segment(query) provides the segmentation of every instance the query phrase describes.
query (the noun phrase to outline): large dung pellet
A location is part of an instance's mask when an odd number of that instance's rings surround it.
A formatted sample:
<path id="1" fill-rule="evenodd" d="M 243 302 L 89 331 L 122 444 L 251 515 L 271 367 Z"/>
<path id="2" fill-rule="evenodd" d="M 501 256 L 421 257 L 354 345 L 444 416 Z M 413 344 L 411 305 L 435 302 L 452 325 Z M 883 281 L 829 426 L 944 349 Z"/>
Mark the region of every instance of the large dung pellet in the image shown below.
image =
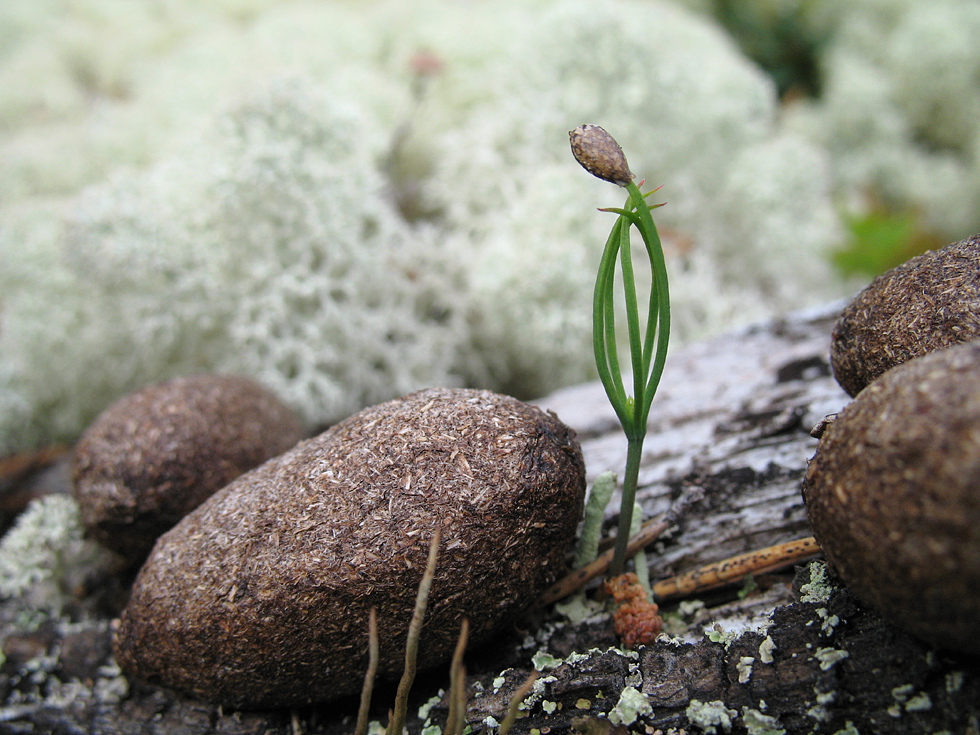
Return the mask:
<path id="1" fill-rule="evenodd" d="M 81 437 L 73 458 L 73 488 L 87 533 L 106 546 L 137 562 L 142 562 L 157 538 L 230 480 L 296 444 L 303 436 L 298 418 L 268 390 L 243 376 L 197 375 L 152 385 L 122 398 L 103 412 Z"/>
<path id="2" fill-rule="evenodd" d="M 980 655 L 980 340 L 921 356 L 889 371 L 862 391 L 825 430 L 807 473 L 804 495 L 815 537 L 843 580 L 857 595 L 878 609 L 884 616 L 938 647 Z"/>
<path id="3" fill-rule="evenodd" d="M 404 661 L 406 635 L 432 536 L 440 529 L 440 554 L 419 649 L 419 667 L 426 668 L 449 660 L 464 616 L 469 618 L 472 642 L 479 642 L 520 613 L 561 572 L 580 517 L 585 489 L 583 459 L 573 433 L 553 415 L 511 398 L 484 391 L 432 389 L 366 409 L 243 476 L 221 490 L 160 539 L 138 577 L 116 636 L 117 659 L 128 675 L 236 707 L 284 706 L 327 700 L 359 691 L 367 664 L 367 626 L 370 607 L 377 607 L 382 676 L 400 675 Z"/>
<path id="4" fill-rule="evenodd" d="M 843 310 L 832 336 L 831 359 L 834 375 L 841 386 L 852 396 L 886 371 L 913 358 L 955 344 L 980 338 L 980 235 L 937 250 L 926 252 L 879 276 Z"/>

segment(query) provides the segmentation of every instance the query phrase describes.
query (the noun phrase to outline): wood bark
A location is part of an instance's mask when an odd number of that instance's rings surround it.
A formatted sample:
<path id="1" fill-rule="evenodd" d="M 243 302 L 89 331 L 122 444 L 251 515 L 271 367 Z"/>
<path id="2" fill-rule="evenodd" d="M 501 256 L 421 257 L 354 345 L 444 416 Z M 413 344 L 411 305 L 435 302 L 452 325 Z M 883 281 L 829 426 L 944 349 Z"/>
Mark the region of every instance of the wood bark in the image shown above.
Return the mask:
<path id="1" fill-rule="evenodd" d="M 465 717 L 475 731 L 503 718 L 510 697 L 532 669 L 532 657 L 541 650 L 552 656 L 512 733 L 609 735 L 614 729 L 621 695 L 631 687 L 644 695 L 649 708 L 627 725 L 631 732 L 836 733 L 980 732 L 980 661 L 930 649 L 858 602 L 819 561 L 690 600 L 664 606 L 668 635 L 634 652 L 620 652 L 606 612 L 573 623 L 552 606 L 529 614 L 521 629 L 503 631 L 497 640 L 467 654 L 469 706 Z M 652 581 L 747 551 L 810 535 L 800 489 L 806 465 L 816 446 L 809 429 L 850 400 L 831 377 L 828 339 L 839 308 L 832 305 L 671 351 L 660 391 L 653 405 L 639 482 L 639 500 L 647 518 L 674 510 L 676 523 L 646 554 Z M 0 607 L 4 661 L 0 671 L 0 732 L 213 734 L 224 733 L 352 733 L 358 704 L 352 699 L 290 711 L 233 712 L 122 679 L 111 658 L 111 614 L 90 614 L 73 623 L 50 622 L 33 631 Z M 578 431 L 591 481 L 603 471 L 622 472 L 627 444 L 598 382 L 565 389 L 538 402 Z M 407 724 L 411 733 L 445 722 L 449 670 L 435 670 L 417 678 Z M 395 688 L 380 683 L 372 716 L 384 722 Z M 607 510 L 607 532 L 615 528 L 619 498 Z"/>

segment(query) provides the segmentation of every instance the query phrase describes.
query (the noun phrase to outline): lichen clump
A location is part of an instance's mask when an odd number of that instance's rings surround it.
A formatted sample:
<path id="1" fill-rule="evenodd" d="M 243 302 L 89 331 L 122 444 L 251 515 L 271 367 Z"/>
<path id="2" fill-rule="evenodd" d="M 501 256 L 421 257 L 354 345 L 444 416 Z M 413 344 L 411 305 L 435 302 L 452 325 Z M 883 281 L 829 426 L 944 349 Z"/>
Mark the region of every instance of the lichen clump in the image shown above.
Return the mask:
<path id="1" fill-rule="evenodd" d="M 47 617 L 62 615 L 90 576 L 115 568 L 110 554 L 93 542 L 84 538 L 78 507 L 74 499 L 66 495 L 52 494 L 32 501 L 18 517 L 15 524 L 0 540 L 0 596 L 9 601 L 10 609 L 22 612 L 30 623 Z"/>
<path id="2" fill-rule="evenodd" d="M 28 3 L 9 24 L 11 41 L 0 55 L 0 198 L 0 454 L 51 441 L 74 441 L 105 405 L 142 385 L 197 371 L 248 374 L 273 390 L 311 425 L 329 425 L 361 408 L 429 385 L 474 385 L 529 398 L 593 377 L 588 309 L 598 240 L 605 237 L 605 220 L 569 203 L 593 199 L 599 183 L 572 174 L 564 142 L 571 125 L 592 119 L 615 131 L 638 172 L 671 172 L 668 255 L 675 261 L 676 336 L 683 341 L 840 293 L 825 251 L 841 240 L 826 154 L 816 145 L 779 129 L 783 112 L 771 83 L 714 23 L 674 4 L 633 0 L 599 4 L 569 0 L 492 3 L 314 3 L 250 2 L 245 10 L 178 1 L 163 15 L 118 0 L 83 0 L 67 15 L 48 3 Z M 419 48 L 441 63 L 420 82 Z"/>
<path id="3" fill-rule="evenodd" d="M 469 617 L 471 642 L 478 642 L 519 613 L 563 570 L 565 555 L 573 540 L 585 496 L 584 465 L 574 433 L 553 416 L 519 401 L 486 391 L 432 389 L 366 409 L 235 480 L 162 536 L 141 571 L 122 617 L 114 650 L 126 674 L 229 705 L 247 707 L 280 706 L 327 700 L 359 691 L 366 666 L 368 610 L 376 606 L 380 644 L 379 672 L 387 677 L 402 673 L 405 639 L 432 533 L 441 530 L 440 553 L 419 648 L 420 669 L 445 662 L 453 652 L 462 617 Z"/>

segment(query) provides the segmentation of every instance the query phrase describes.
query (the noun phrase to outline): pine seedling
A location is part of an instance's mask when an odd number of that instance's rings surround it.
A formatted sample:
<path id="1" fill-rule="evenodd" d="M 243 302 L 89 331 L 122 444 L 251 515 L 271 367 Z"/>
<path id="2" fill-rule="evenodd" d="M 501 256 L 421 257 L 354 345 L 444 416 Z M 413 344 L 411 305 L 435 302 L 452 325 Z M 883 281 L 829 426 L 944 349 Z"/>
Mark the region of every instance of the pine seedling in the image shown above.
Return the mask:
<path id="1" fill-rule="evenodd" d="M 647 205 L 646 198 L 659 189 L 642 194 L 620 146 L 610 134 L 597 125 L 582 125 L 569 133 L 573 155 L 586 170 L 599 178 L 627 189 L 628 197 L 623 207 L 601 209 L 618 215 L 603 250 L 595 286 L 593 305 L 593 344 L 598 372 L 606 393 L 624 430 L 628 444 L 616 545 L 609 576 L 615 577 L 623 573 L 633 513 L 640 462 L 650 406 L 662 376 L 667 352 L 670 324 L 669 292 L 664 254 L 659 236 L 650 211 L 660 205 Z M 626 320 L 632 377 L 632 396 L 627 392 L 619 362 L 616 335 L 614 289 L 618 259 L 620 266 L 621 279 L 625 294 Z M 644 243 L 653 277 L 650 290 L 645 323 L 641 323 L 630 238 L 632 227 L 637 229 Z"/>

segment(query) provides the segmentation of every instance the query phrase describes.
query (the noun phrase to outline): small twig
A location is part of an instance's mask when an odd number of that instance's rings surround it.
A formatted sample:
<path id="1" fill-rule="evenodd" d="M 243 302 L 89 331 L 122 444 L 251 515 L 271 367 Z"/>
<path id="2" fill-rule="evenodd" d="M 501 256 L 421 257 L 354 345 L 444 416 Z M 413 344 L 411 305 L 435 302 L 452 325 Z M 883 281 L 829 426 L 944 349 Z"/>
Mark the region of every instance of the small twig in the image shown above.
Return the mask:
<path id="1" fill-rule="evenodd" d="M 510 701 L 507 713 L 498 730 L 498 735 L 506 735 L 516 720 L 519 710 L 520 705 L 524 699 L 531 690 L 538 675 L 538 671 L 533 671 L 525 681 L 515 692 Z"/>
<path id="2" fill-rule="evenodd" d="M 440 532 L 438 526 L 434 532 L 430 545 L 427 565 L 418 589 L 415 608 L 409 627 L 406 645 L 405 668 L 397 689 L 394 709 L 391 716 L 385 735 L 402 735 L 408 707 L 408 696 L 416 674 L 416 662 L 419 639 L 427 605 L 428 597 L 434 577 L 438 555 Z"/>
<path id="3" fill-rule="evenodd" d="M 738 581 L 751 574 L 763 574 L 817 556 L 822 553 L 814 538 L 809 537 L 752 551 L 707 565 L 693 571 L 658 582 L 652 587 L 657 601 L 688 596 Z"/>
<path id="4" fill-rule="evenodd" d="M 63 445 L 50 445 L 33 451 L 8 456 L 0 458 L 0 487 L 5 483 L 11 487 L 33 473 L 55 462 L 71 450 L 71 447 Z"/>
<path id="5" fill-rule="evenodd" d="M 536 601 L 536 606 L 542 607 L 562 599 L 580 589 L 593 579 L 605 573 L 609 569 L 616 549 L 610 549 L 586 565 L 573 571 L 546 590 Z M 627 559 L 653 542 L 673 524 L 664 516 L 647 522 L 642 528 L 640 532 L 630 539 L 627 545 Z"/>
<path id="6" fill-rule="evenodd" d="M 362 689 L 357 722 L 354 735 L 367 735 L 369 713 L 374 683 L 378 666 L 379 654 L 376 614 L 376 607 L 371 607 L 369 614 L 369 661 Z"/>
<path id="7" fill-rule="evenodd" d="M 466 695 L 465 667 L 463 663 L 463 655 L 467 644 L 469 624 L 467 618 L 463 618 L 459 635 L 451 664 L 450 675 L 449 710 L 444 735 L 459 735 L 463 731 L 465 724 Z"/>

